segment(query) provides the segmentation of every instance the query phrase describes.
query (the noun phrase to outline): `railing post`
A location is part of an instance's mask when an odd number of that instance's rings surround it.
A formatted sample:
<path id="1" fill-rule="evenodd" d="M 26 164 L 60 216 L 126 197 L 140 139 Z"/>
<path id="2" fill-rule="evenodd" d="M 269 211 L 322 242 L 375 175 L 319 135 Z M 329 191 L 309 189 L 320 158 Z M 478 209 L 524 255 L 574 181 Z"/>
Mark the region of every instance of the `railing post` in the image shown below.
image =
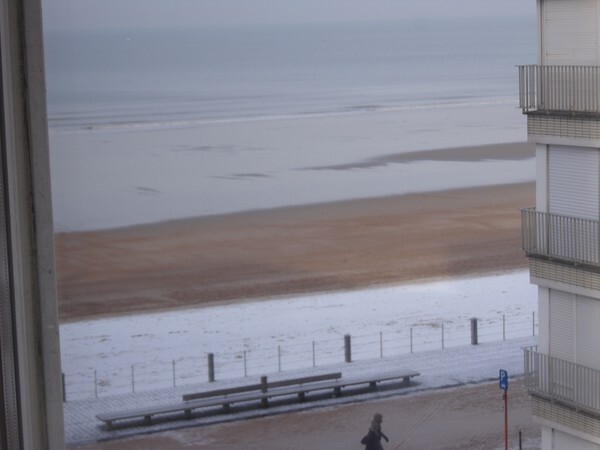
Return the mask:
<path id="1" fill-rule="evenodd" d="M 529 388 L 530 369 L 529 358 L 529 349 L 525 348 L 523 352 L 524 377 L 524 383 L 526 388 Z"/>
<path id="2" fill-rule="evenodd" d="M 208 360 L 208 381 L 210 382 L 214 382 L 215 380 L 215 375 L 214 358 L 214 354 L 209 352 L 207 356 Z"/>
<path id="3" fill-rule="evenodd" d="M 548 373 L 546 382 L 548 391 L 551 397 L 552 398 L 554 394 L 554 372 L 553 374 L 554 365 L 552 359 L 552 357 L 548 356 L 544 356 L 545 364 L 547 368 L 547 373 Z"/>
<path id="4" fill-rule="evenodd" d="M 278 371 L 281 372 L 281 347 L 282 346 L 278 345 Z"/>
<path id="5" fill-rule="evenodd" d="M 444 324 L 442 321 L 441 326 L 441 336 L 442 348 L 443 350 L 445 346 L 444 343 Z"/>
<path id="6" fill-rule="evenodd" d="M 477 318 L 472 318 L 470 319 L 471 323 L 471 345 L 478 345 L 478 333 L 477 322 Z"/>
<path id="7" fill-rule="evenodd" d="M 66 402 L 67 400 L 66 391 L 65 374 L 63 373 L 61 374 L 62 388 L 62 392 L 63 402 Z"/>
<path id="8" fill-rule="evenodd" d="M 346 363 L 350 363 L 352 361 L 351 352 L 351 336 L 347 333 L 344 337 L 345 360 Z"/>

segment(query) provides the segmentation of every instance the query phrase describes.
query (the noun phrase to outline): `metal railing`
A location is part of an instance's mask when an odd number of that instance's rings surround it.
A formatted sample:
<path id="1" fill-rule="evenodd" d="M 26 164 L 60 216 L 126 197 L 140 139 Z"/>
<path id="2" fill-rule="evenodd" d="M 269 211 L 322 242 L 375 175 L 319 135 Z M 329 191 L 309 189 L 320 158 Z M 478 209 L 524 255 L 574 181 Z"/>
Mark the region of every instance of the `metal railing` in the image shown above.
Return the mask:
<path id="1" fill-rule="evenodd" d="M 600 371 L 558 358 L 537 352 L 537 346 L 524 349 L 525 377 L 525 385 L 529 392 L 567 405 L 594 414 L 600 414 Z"/>
<path id="2" fill-rule="evenodd" d="M 600 266 L 600 250 L 599 245 L 600 221 L 539 212 L 534 208 L 526 208 L 521 210 L 522 228 L 522 247 L 528 255 L 538 255 L 578 263 Z"/>
<path id="3" fill-rule="evenodd" d="M 544 111 L 562 111 L 596 113 L 600 113 L 600 66 L 557 66 L 535 65 L 524 65 L 519 67 L 519 90 L 520 106 L 524 112 L 539 110 Z"/>

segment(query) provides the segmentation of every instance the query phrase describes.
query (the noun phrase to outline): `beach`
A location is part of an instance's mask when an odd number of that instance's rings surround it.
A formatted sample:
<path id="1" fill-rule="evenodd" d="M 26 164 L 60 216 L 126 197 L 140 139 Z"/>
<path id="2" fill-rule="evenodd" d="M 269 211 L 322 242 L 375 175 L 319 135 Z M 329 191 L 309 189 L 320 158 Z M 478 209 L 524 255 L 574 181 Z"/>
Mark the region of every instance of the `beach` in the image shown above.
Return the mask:
<path id="1" fill-rule="evenodd" d="M 520 208 L 534 205 L 534 183 L 518 183 L 354 200 L 244 212 L 179 220 L 107 230 L 64 233 L 55 235 L 60 318 L 63 322 L 152 311 L 170 310 L 314 292 L 339 291 L 368 287 L 447 278 L 470 274 L 487 274 L 526 267 L 527 261 L 520 249 Z"/>
<path id="2" fill-rule="evenodd" d="M 520 250 L 520 208 L 534 205 L 534 146 L 525 142 L 525 118 L 518 110 L 515 64 L 535 54 L 533 46 L 527 46 L 527 17 L 500 20 L 482 28 L 479 20 L 444 20 L 431 27 L 410 20 L 405 23 L 280 27 L 174 30 L 158 34 L 74 31 L 47 35 L 50 156 L 60 318 L 67 321 L 323 291 L 344 290 L 522 268 L 527 263 Z M 413 40 L 431 51 L 414 52 Z M 439 54 L 445 55 L 443 70 L 438 70 Z"/>
<path id="3" fill-rule="evenodd" d="M 275 345 L 289 347 L 312 339 L 314 367 L 315 341 L 341 342 L 341 333 L 352 333 L 356 346 L 368 331 L 389 354 L 388 338 L 398 345 L 403 332 L 415 329 L 415 357 L 439 359 L 420 344 L 419 331 L 441 331 L 441 347 L 461 346 L 469 318 L 481 317 L 483 334 L 507 320 L 509 340 L 523 322 L 529 335 L 532 303 L 521 244 L 520 208 L 535 205 L 535 147 L 525 142 L 526 118 L 518 112 L 516 65 L 536 57 L 529 17 L 494 18 L 483 25 L 479 19 L 284 26 L 199 27 L 150 33 L 144 30 L 59 30 L 46 35 L 50 152 L 62 361 L 68 395 L 67 428 L 76 431 L 83 414 L 68 414 L 79 394 L 112 397 L 124 379 L 126 389 L 143 389 L 144 370 L 165 363 L 173 383 L 190 383 L 186 363 L 214 351 L 222 363 L 230 353 L 238 364 L 240 348 L 252 356 Z M 395 448 L 499 448 L 497 386 L 479 386 L 404 396 L 139 437 L 139 441 L 100 443 L 90 448 L 206 448 L 317 448 L 326 434 L 331 448 L 358 448 L 363 425 L 375 409 L 384 413 Z M 523 429 L 534 449 L 540 429 L 532 423 L 527 397 L 519 381 L 515 429 Z M 218 371 L 219 379 L 239 375 L 236 369 Z M 299 370 L 284 357 L 285 370 Z M 471 382 L 493 379 L 480 373 Z"/>

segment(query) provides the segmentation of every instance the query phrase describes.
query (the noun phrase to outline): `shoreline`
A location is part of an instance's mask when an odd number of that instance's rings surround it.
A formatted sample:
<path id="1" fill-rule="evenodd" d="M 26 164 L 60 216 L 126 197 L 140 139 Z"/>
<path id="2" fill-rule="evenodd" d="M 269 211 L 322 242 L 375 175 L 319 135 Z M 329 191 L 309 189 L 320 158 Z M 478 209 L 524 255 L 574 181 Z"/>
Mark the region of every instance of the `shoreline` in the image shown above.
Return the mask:
<path id="1" fill-rule="evenodd" d="M 57 271 L 60 317 L 62 323 L 111 316 L 214 305 L 290 295 L 347 290 L 515 270 L 527 267 L 527 262 L 520 249 L 520 208 L 534 204 L 534 182 L 514 184 L 460 189 L 278 208 L 186 219 L 108 230 L 56 234 Z"/>
<path id="2" fill-rule="evenodd" d="M 371 158 L 359 159 L 351 163 L 308 167 L 295 169 L 301 171 L 317 171 L 332 170 L 336 172 L 344 172 L 359 169 L 371 169 L 385 166 L 389 164 L 407 164 L 421 162 L 448 162 L 519 161 L 535 158 L 535 146 L 527 142 L 507 142 L 466 146 L 462 146 L 397 153 L 386 154 Z M 128 225 L 56 231 L 56 235 L 95 232 L 108 232 L 164 225 L 180 222 L 195 221 L 213 218 L 220 219 L 227 217 L 257 213 L 262 213 L 277 210 L 290 210 L 296 208 L 302 208 L 341 204 L 351 202 L 400 197 L 421 194 L 433 194 L 441 192 L 530 183 L 532 181 L 524 181 L 490 184 L 478 184 L 412 192 L 405 192 L 388 195 L 374 195 L 370 197 L 358 197 L 307 203 L 300 203 L 281 206 L 260 207 L 185 217 L 177 217 Z M 265 174 L 253 174 L 258 177 Z"/>

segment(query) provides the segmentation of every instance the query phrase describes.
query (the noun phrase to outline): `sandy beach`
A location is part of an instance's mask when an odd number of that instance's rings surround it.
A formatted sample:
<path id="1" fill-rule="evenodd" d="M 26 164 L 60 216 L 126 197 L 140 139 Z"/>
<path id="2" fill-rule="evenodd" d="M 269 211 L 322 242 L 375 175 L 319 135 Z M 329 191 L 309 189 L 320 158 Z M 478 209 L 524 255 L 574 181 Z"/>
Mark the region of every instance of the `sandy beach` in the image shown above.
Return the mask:
<path id="1" fill-rule="evenodd" d="M 534 183 L 517 184 L 471 188 L 255 211 L 180 220 L 101 231 L 56 234 L 56 248 L 60 317 L 63 322 L 115 315 L 189 307 L 301 293 L 348 289 L 492 272 L 525 267 L 527 262 L 520 249 L 520 208 L 534 205 Z"/>

